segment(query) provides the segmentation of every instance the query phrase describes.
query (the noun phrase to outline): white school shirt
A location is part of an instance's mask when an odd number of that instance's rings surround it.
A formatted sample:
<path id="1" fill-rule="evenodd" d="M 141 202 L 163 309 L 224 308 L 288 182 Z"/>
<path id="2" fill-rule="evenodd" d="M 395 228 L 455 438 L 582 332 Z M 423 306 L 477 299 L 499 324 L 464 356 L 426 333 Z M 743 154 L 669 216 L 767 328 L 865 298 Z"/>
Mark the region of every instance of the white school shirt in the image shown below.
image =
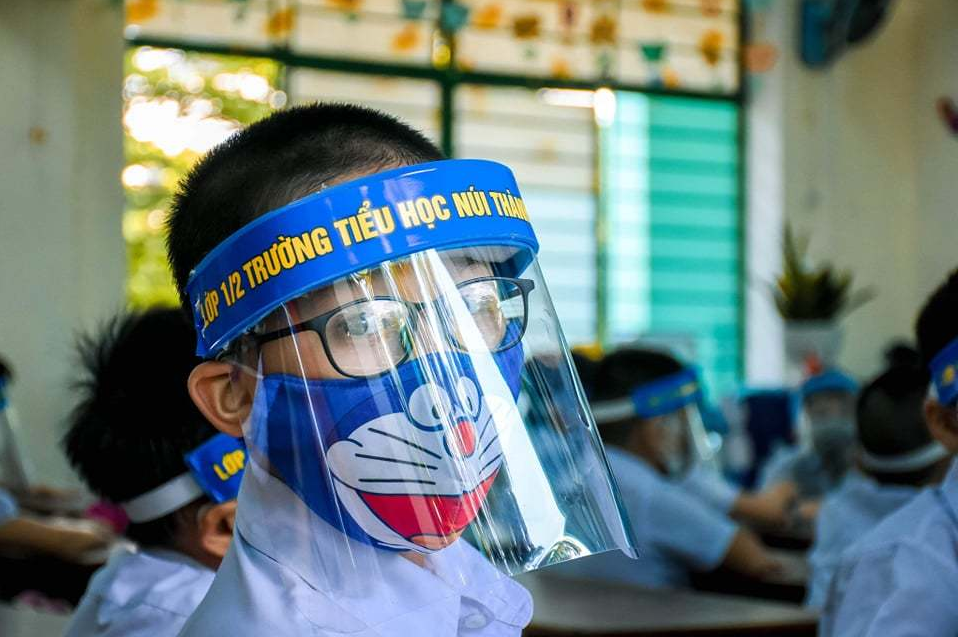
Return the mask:
<path id="1" fill-rule="evenodd" d="M 690 494 L 711 506 L 717 511 L 725 515 L 729 515 L 736 501 L 741 494 L 741 488 L 733 485 L 717 470 L 703 463 L 696 463 L 684 476 L 680 477 L 676 483 Z"/>
<path id="2" fill-rule="evenodd" d="M 660 474 L 642 459 L 624 450 L 606 445 L 606 453 L 634 533 L 637 560 L 628 559 L 618 550 L 582 558 L 546 569 L 551 573 L 563 577 L 594 580 L 656 588 L 679 588 L 689 586 L 689 571 L 710 571 L 721 564 L 738 529 L 730 519 Z"/>
<path id="3" fill-rule="evenodd" d="M 821 637 L 955 637 L 958 633 L 958 460 L 955 460 L 941 486 L 923 489 L 908 503 L 884 519 L 878 526 L 845 552 L 833 577 L 824 607 L 820 628 Z"/>
<path id="4" fill-rule="evenodd" d="M 854 469 L 849 471 L 842 485 L 824 500 L 816 521 L 815 540 L 808 559 L 811 570 L 811 575 L 805 604 L 818 608 L 823 604 L 833 575 L 840 562 L 842 553 L 874 528 L 887 516 L 911 500 L 919 491 L 918 487 L 903 485 L 884 485 Z"/>
<path id="5" fill-rule="evenodd" d="M 480 553 L 463 540 L 427 557 L 430 570 L 416 565 L 398 553 L 375 549 L 344 536 L 313 513 L 286 485 L 261 469 L 255 461 L 248 463 L 239 494 L 234 539 L 207 596 L 181 632 L 181 637 L 207 637 L 221 633 L 226 626 L 230 635 L 263 637 L 349 636 L 361 637 L 519 637 L 532 615 L 532 598 L 523 587 L 494 568 Z M 331 586 L 333 570 L 350 581 Z M 349 570 L 353 554 L 362 566 L 362 573 Z"/>
<path id="6" fill-rule="evenodd" d="M 95 573 L 65 633 L 65 637 L 175 637 L 203 598 L 214 578 L 214 572 L 183 554 L 170 550 L 150 550 L 134 551 L 124 549 L 112 554 L 106 565 Z"/>

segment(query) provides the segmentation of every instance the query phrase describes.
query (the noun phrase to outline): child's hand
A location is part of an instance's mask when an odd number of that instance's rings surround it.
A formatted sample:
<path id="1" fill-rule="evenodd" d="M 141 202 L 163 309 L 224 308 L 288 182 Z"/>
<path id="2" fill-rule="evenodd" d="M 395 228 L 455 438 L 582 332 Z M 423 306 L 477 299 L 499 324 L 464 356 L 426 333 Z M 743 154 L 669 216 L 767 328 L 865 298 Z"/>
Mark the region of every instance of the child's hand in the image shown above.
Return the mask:
<path id="1" fill-rule="evenodd" d="M 91 552 L 107 548 L 112 540 L 112 535 L 107 531 L 98 525 L 88 525 L 87 527 L 67 528 L 59 528 L 54 531 L 56 542 L 52 547 L 53 553 L 62 559 L 73 562 L 82 562 Z"/>

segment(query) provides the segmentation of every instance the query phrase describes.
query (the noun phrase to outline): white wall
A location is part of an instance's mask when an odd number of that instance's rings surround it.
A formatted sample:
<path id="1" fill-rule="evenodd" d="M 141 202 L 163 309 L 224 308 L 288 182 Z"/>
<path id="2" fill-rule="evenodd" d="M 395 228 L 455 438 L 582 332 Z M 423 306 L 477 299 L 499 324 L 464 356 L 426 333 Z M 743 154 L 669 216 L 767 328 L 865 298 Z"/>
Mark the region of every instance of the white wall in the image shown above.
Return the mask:
<path id="1" fill-rule="evenodd" d="M 894 337 L 910 337 L 914 318 L 926 294 L 958 260 L 947 221 L 955 221 L 954 202 L 958 200 L 958 140 L 948 137 L 934 113 L 934 98 L 947 91 L 958 98 L 958 52 L 953 41 L 958 29 L 958 5 L 952 0 L 898 0 L 891 18 L 873 40 L 852 50 L 826 71 L 811 71 L 797 61 L 797 0 L 784 0 L 761 22 L 759 35 L 777 42 L 783 56 L 773 73 L 761 79 L 753 100 L 750 158 L 750 243 L 752 278 L 769 279 L 777 269 L 777 262 L 770 267 L 768 255 L 779 250 L 780 240 L 772 231 L 775 216 L 790 220 L 798 230 L 810 233 L 812 260 L 829 260 L 854 272 L 859 285 L 875 287 L 879 297 L 847 318 L 841 364 L 859 375 L 873 374 L 881 364 L 881 349 Z M 765 297 L 752 293 L 750 311 L 749 377 L 756 381 L 781 379 L 779 326 Z M 762 122 L 774 135 L 763 140 Z M 780 154 L 781 162 L 774 165 L 775 152 Z"/>
<path id="2" fill-rule="evenodd" d="M 74 333 L 122 307 L 125 258 L 121 229 L 123 197 L 118 177 L 122 167 L 121 94 L 123 41 L 121 11 L 102 0 L 3 0 L 0 4 L 0 81 L 4 88 L 0 103 L 0 163 L 0 354 L 11 361 L 18 376 L 10 397 L 19 414 L 27 449 L 39 476 L 48 482 L 69 484 L 74 480 L 57 445 L 72 400 L 67 383 L 74 374 L 71 357 Z"/>

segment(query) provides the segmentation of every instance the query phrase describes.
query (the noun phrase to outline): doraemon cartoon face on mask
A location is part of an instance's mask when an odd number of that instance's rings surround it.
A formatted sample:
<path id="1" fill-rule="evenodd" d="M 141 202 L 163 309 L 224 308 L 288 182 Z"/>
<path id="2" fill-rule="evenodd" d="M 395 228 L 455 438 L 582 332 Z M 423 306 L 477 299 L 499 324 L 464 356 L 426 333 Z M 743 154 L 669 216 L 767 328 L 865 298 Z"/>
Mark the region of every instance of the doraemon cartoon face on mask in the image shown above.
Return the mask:
<path id="1" fill-rule="evenodd" d="M 249 425 L 251 435 L 277 475 L 320 517 L 354 538 L 387 549 L 432 552 L 456 540 L 477 515 L 502 463 L 501 439 L 522 423 L 516 404 L 523 348 L 516 346 L 498 354 L 485 356 L 485 366 L 477 365 L 470 356 L 457 352 L 433 354 L 401 364 L 394 372 L 374 379 L 306 380 L 283 375 L 264 376 Z M 301 457 L 315 449 L 315 460 Z"/>

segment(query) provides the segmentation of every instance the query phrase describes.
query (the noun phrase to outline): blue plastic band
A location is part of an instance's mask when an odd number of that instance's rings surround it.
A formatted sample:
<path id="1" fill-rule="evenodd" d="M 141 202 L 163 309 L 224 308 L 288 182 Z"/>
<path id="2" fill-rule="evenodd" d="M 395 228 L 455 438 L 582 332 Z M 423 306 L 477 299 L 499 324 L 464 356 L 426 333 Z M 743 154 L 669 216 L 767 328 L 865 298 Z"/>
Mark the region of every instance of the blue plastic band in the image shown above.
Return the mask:
<path id="1" fill-rule="evenodd" d="M 185 455 L 184 459 L 194 479 L 200 487 L 213 501 L 220 503 L 235 499 L 238 493 L 247 455 L 243 441 L 221 433 L 214 436 L 191 452 Z"/>
<path id="2" fill-rule="evenodd" d="M 490 160 L 441 160 L 388 171 L 341 184 L 297 201 L 255 219 L 220 244 L 197 265 L 186 287 L 198 334 L 197 355 L 209 358 L 284 302 L 355 272 L 430 249 L 445 249 L 478 246 L 500 246 L 519 248 L 514 264 L 516 272 L 523 270 L 539 248 L 511 170 Z"/>
<path id="3" fill-rule="evenodd" d="M 930 369 L 939 402 L 946 405 L 951 405 L 958 402 L 958 339 L 955 339 L 934 357 L 930 364 Z"/>
<path id="4" fill-rule="evenodd" d="M 643 385 L 634 390 L 631 397 L 635 407 L 635 414 L 642 418 L 651 418 L 668 414 L 693 403 L 699 403 L 702 399 L 702 391 L 697 372 L 690 366 L 676 373 Z"/>
<path id="5" fill-rule="evenodd" d="M 805 381 L 801 388 L 800 393 L 803 399 L 820 392 L 827 391 L 832 391 L 852 393 L 857 393 L 859 387 L 857 382 L 853 378 L 837 370 L 830 370 L 812 377 Z"/>

